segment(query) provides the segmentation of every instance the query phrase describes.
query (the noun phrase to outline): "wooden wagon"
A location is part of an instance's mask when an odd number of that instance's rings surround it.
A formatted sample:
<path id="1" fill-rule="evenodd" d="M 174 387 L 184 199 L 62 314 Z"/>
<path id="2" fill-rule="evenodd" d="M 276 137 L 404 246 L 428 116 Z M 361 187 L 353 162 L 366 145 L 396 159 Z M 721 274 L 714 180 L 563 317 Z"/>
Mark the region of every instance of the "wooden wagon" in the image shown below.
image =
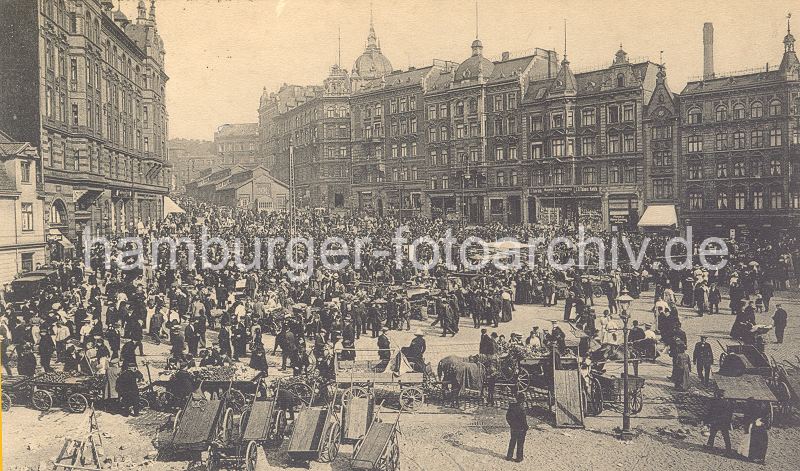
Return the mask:
<path id="1" fill-rule="evenodd" d="M 392 360 L 375 360 L 369 359 L 343 360 L 339 357 L 345 352 L 336 352 L 334 358 L 335 381 L 338 388 L 347 388 L 350 392 L 371 391 L 376 388 L 398 391 L 398 402 L 402 410 L 411 411 L 418 409 L 425 403 L 425 397 L 423 385 L 426 373 L 410 371 L 410 365 L 402 353 L 398 353 Z M 357 358 L 365 354 L 378 352 L 376 350 L 360 349 L 355 351 Z"/>
<path id="2" fill-rule="evenodd" d="M 596 415 L 601 413 L 607 404 L 624 405 L 625 383 L 625 378 L 621 376 L 609 376 L 605 374 L 592 371 L 589 375 L 587 393 L 586 408 L 590 415 Z M 643 406 L 644 394 L 643 389 L 645 382 L 645 378 L 635 375 L 628 375 L 627 387 L 631 414 L 637 414 L 642 411 Z"/>
<path id="3" fill-rule="evenodd" d="M 33 388 L 31 384 L 32 377 L 28 376 L 18 375 L 12 376 L 2 375 L 2 404 L 2 412 L 8 412 L 12 405 L 29 402 Z"/>
<path id="4" fill-rule="evenodd" d="M 64 376 L 54 379 L 50 379 L 51 372 L 31 378 L 30 384 L 32 388 L 31 403 L 35 409 L 44 412 L 51 409 L 57 400 L 65 400 L 66 409 L 74 413 L 82 413 L 93 403 L 102 398 L 105 379 L 99 376 Z"/>
<path id="5" fill-rule="evenodd" d="M 253 369 L 247 369 L 244 374 L 239 374 L 229 378 L 216 378 L 204 379 L 202 375 L 204 371 L 211 372 L 220 367 L 195 367 L 188 370 L 201 384 L 201 391 L 211 398 L 219 400 L 225 398 L 232 409 L 238 413 L 242 412 L 246 404 L 251 402 L 263 377 L 263 373 Z M 174 409 L 180 407 L 180 402 L 170 390 L 170 381 L 160 379 L 151 382 L 148 386 L 148 399 L 155 405 L 164 410 Z M 162 375 L 171 375 L 175 372 L 167 370 L 160 373 Z"/>
<path id="6" fill-rule="evenodd" d="M 375 415 L 375 397 L 372 390 L 359 386 L 353 386 L 343 392 L 341 401 L 342 403 L 342 426 L 341 441 L 344 443 L 355 443 L 364 437 Z"/>
<path id="7" fill-rule="evenodd" d="M 300 410 L 292 424 L 292 433 L 288 444 L 287 453 L 291 460 L 307 462 L 311 461 L 332 462 L 338 454 L 340 442 L 341 427 L 340 420 L 335 410 L 335 394 L 334 400 L 323 406 L 305 406 Z"/>
<path id="8" fill-rule="evenodd" d="M 350 462 L 352 469 L 356 470 L 383 471 L 394 471 L 399 469 L 399 460 L 400 454 L 397 436 L 401 412 L 398 411 L 394 422 L 383 422 L 376 413 L 365 436 L 354 445 L 354 450 Z"/>
<path id="9" fill-rule="evenodd" d="M 776 412 L 780 412 L 781 402 L 772 389 L 768 381 L 764 376 L 753 374 L 744 374 L 740 376 L 729 376 L 717 375 L 714 379 L 717 389 L 724 391 L 724 398 L 733 402 L 735 406 L 735 410 L 739 412 L 746 412 L 747 404 L 750 401 L 754 401 L 765 407 L 769 414 L 768 419 L 769 423 L 774 423 Z"/>

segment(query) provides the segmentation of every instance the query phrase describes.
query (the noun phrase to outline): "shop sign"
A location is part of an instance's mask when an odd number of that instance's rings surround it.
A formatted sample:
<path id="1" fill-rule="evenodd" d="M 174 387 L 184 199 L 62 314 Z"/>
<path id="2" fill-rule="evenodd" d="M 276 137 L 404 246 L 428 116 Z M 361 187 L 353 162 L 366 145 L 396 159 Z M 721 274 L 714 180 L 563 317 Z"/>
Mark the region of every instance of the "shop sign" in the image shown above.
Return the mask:
<path id="1" fill-rule="evenodd" d="M 132 198 L 134 193 L 130 190 L 112 190 L 112 198 Z"/>
<path id="2" fill-rule="evenodd" d="M 628 225 L 630 218 L 630 214 L 615 214 L 609 216 L 609 223 L 612 225 Z"/>

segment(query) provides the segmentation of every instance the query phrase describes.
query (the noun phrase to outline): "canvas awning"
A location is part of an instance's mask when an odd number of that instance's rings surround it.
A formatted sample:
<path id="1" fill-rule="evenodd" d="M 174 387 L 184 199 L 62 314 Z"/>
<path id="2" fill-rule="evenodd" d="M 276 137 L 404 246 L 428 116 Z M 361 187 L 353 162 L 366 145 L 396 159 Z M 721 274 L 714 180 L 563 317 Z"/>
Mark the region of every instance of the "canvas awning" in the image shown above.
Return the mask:
<path id="1" fill-rule="evenodd" d="M 164 216 L 175 213 L 179 214 L 186 212 L 175 202 L 169 197 L 165 195 L 163 204 L 164 210 Z"/>
<path id="2" fill-rule="evenodd" d="M 646 208 L 644 213 L 639 220 L 638 225 L 640 227 L 646 228 L 669 227 L 677 226 L 677 215 L 674 205 L 651 205 Z"/>
<path id="3" fill-rule="evenodd" d="M 48 241 L 54 242 L 59 244 L 66 249 L 74 249 L 74 245 L 63 233 L 59 228 L 54 228 L 50 227 L 48 231 L 47 237 Z"/>

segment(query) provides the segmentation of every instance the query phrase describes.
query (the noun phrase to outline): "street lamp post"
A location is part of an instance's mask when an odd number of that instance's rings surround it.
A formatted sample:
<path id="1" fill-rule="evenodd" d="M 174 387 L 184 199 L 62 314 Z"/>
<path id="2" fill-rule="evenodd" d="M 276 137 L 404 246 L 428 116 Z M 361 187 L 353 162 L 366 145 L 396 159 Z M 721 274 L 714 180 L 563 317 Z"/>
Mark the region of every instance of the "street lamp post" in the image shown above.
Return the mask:
<path id="1" fill-rule="evenodd" d="M 623 289 L 621 294 L 617 299 L 618 304 L 620 305 L 621 311 L 620 317 L 623 322 L 623 400 L 624 404 L 622 429 L 618 432 L 621 439 L 628 439 L 634 437 L 630 427 L 630 409 L 628 380 L 629 370 L 628 366 L 629 356 L 629 352 L 628 335 L 629 331 L 628 324 L 630 317 L 628 311 L 633 299 L 628 293 L 627 289 Z"/>

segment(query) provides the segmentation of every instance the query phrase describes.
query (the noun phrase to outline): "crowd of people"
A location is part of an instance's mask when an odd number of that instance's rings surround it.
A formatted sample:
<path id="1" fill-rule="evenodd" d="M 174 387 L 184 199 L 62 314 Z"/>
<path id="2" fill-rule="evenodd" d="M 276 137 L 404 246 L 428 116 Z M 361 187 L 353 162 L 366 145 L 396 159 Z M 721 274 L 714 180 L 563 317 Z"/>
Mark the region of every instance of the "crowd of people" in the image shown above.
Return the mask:
<path id="1" fill-rule="evenodd" d="M 132 227 L 126 236 L 139 236 L 143 263 L 134 269 L 122 270 L 116 261 L 132 262 L 131 245 L 118 246 L 114 237 L 109 251 L 102 243 L 83 248 L 90 254 L 52 263 L 58 278 L 27 299 L 12 299 L 10 286 L 4 289 L 0 313 L 3 369 L 11 375 L 10 350 L 16 352 L 17 373 L 25 375 L 52 371 L 57 363 L 65 372 L 104 373 L 113 368 L 134 373 L 140 365 L 146 339 L 155 344 L 169 341 L 171 367 L 179 369 L 248 360 L 251 367 L 268 374 L 267 351 L 281 352 L 281 370 L 289 368 L 299 376 L 315 364 L 322 374 L 331 374 L 333 355 L 339 352 L 348 360 L 356 357 L 355 341 L 364 335 L 374 338 L 381 360 L 397 349 L 385 334 L 391 330 L 411 330 L 411 319 L 427 320 L 445 336 L 458 335 L 461 317 L 471 318 L 474 329 L 490 329 L 512 320 L 516 306 L 524 304 L 564 305 L 564 318 L 603 344 L 620 344 L 618 298 L 624 291 L 634 296 L 654 287 L 653 323 L 633 324 L 630 340 L 642 356 L 656 357 L 659 338 L 674 359 L 676 387 L 686 388 L 685 371 L 691 368 L 677 307 L 695 308 L 699 315 L 718 314 L 724 286 L 731 297 L 730 310 L 736 315 L 732 337 L 755 343 L 758 337 L 750 334 L 756 309 L 770 309 L 775 290 L 796 286 L 795 260 L 800 246 L 795 238 L 730 244 L 729 265 L 719 270 L 706 270 L 696 265 L 674 270 L 663 257 L 667 236 L 652 236 L 640 267 L 622 259 L 614 269 L 598 266 L 616 234 L 601 232 L 587 234 L 605 243 L 586 246 L 585 265 L 563 269 L 552 267 L 540 253 L 535 262 L 503 270 L 491 263 L 473 271 L 457 258 L 457 247 L 451 249 L 456 266 L 446 266 L 444 253 L 425 270 L 408 261 L 378 255 L 382 252 L 394 253 L 393 239 L 397 226 L 406 225 L 408 239 L 426 237 L 438 242 L 450 232 L 459 243 L 476 236 L 491 242 L 508 236 L 524 241 L 537 237 L 578 236 L 575 229 L 540 225 L 504 225 L 466 226 L 441 220 L 356 217 L 300 211 L 292 221 L 287 213 L 270 213 L 217 207 L 181 200 L 186 213 L 172 214 L 150 228 Z M 346 241 L 369 236 L 358 266 L 351 264 L 335 270 L 318 263 L 308 276 L 290 280 L 299 270 L 289 262 L 295 256 L 318 259 L 318 254 L 282 243 L 275 243 L 269 266 L 244 271 L 232 261 L 213 268 L 228 255 L 220 245 L 209 245 L 206 257 L 195 257 L 187 243 L 156 242 L 157 256 L 153 253 L 153 242 L 166 237 L 203 247 L 203 237 L 210 234 L 241 248 L 245 264 L 253 260 L 257 242 L 292 234 L 314 240 L 337 236 Z M 416 369 L 424 367 L 425 334 L 417 330 L 415 340 L 401 350 Z M 533 332 L 524 342 L 519 335 L 510 340 L 536 348 L 559 340 Z M 557 260 L 578 259 L 578 247 L 565 244 L 555 247 Z M 775 333 L 782 342 L 787 316 L 778 304 L 775 316 Z M 432 248 L 420 244 L 414 256 L 423 261 L 435 260 Z M 708 360 L 695 349 L 694 362 L 708 377 Z M 643 234 L 626 234 L 635 250 L 642 244 Z M 275 345 L 263 345 L 265 333 L 275 334 Z"/>

